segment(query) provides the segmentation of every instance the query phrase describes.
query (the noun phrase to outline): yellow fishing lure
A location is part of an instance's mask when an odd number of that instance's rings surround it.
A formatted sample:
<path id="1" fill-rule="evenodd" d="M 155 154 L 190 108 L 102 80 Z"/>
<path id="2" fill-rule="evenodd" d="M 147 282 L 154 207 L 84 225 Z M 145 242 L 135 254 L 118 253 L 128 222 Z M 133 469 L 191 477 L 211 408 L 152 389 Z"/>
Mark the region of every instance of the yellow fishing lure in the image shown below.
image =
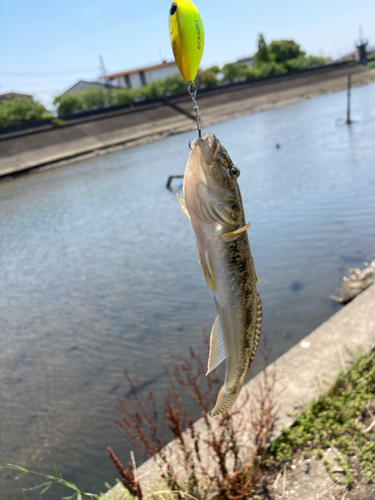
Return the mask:
<path id="1" fill-rule="evenodd" d="M 191 0 L 174 0 L 170 7 L 169 16 L 169 28 L 172 47 L 176 63 L 182 75 L 187 82 L 193 82 L 195 78 L 202 57 L 204 45 L 204 31 L 202 19 L 198 10 Z"/>

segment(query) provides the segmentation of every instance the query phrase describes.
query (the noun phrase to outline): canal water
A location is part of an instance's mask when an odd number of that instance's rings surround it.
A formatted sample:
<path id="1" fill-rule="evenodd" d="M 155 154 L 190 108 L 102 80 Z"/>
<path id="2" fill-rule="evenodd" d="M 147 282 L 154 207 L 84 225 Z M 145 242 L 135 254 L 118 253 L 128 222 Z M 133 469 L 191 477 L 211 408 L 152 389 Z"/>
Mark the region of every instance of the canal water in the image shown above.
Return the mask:
<path id="1" fill-rule="evenodd" d="M 192 132 L 84 162 L 0 182 L 0 298 L 1 317 L 0 384 L 0 464 L 15 463 L 47 474 L 52 472 L 52 459 L 64 477 L 78 484 L 84 491 L 105 491 L 105 480 L 113 484 L 117 474 L 105 451 L 110 445 L 125 464 L 131 448 L 113 419 L 120 417 L 115 407 L 117 397 L 129 392 L 124 370 L 154 391 L 161 408 L 169 378 L 162 376 L 164 364 L 172 364 L 171 355 L 185 356 L 189 346 L 203 353 L 202 332 L 211 328 L 215 311 L 195 255 L 195 240 L 190 223 L 180 209 L 175 193 L 181 190 L 180 180 L 175 180 L 172 193 L 164 187 L 169 175 L 183 173 Z M 224 144 L 241 172 L 240 183 L 247 220 L 252 223 L 249 235 L 264 311 L 263 335 L 269 338 L 272 360 L 286 352 L 341 307 L 330 299 L 350 265 L 360 265 L 374 255 L 375 239 L 375 84 L 352 89 L 352 127 L 345 126 L 346 92 L 339 92 L 208 127 Z M 35 483 L 29 478 L 1 471 L 0 484 L 3 498 L 26 499 L 39 498 L 36 493 L 22 493 L 22 488 Z M 42 498 L 57 499 L 69 493 L 51 489 Z"/>

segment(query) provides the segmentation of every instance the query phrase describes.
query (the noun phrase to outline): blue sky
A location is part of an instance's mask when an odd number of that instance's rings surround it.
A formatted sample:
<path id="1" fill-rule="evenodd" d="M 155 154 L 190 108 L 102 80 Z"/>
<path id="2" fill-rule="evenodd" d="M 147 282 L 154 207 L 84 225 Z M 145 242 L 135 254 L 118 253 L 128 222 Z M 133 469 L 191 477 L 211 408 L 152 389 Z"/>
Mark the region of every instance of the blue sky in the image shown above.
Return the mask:
<path id="1" fill-rule="evenodd" d="M 163 58 L 171 61 L 173 57 L 169 41 L 168 20 L 169 0 L 86 0 L 40 0 L 36 2 L 28 0 L 0 0 L 0 93 L 15 91 L 33 94 L 46 103 L 80 79 L 95 80 L 100 74 L 98 55 L 102 54 L 108 72 L 112 72 L 160 62 Z M 195 0 L 203 19 L 206 38 L 202 67 L 228 62 L 253 53 L 256 49 L 256 42 L 259 32 L 264 33 L 268 42 L 278 38 L 294 38 L 309 53 L 337 58 L 353 50 L 361 26 L 371 45 L 375 45 L 375 2 L 371 0 L 317 0 L 310 2 L 299 0 L 273 0 L 265 1 L 243 0 L 229 1 Z"/>

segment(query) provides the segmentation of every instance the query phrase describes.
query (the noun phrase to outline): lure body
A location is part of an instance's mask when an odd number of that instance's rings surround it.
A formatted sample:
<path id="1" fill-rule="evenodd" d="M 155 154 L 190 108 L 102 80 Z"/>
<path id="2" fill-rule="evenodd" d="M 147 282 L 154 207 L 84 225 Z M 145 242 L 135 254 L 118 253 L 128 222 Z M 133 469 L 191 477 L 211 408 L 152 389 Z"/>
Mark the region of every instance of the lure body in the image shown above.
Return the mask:
<path id="1" fill-rule="evenodd" d="M 195 78 L 202 57 L 204 45 L 204 31 L 202 19 L 198 10 L 191 0 L 174 0 L 170 7 L 169 16 L 169 28 L 172 48 L 176 63 L 182 75 L 187 82 L 193 82 Z"/>

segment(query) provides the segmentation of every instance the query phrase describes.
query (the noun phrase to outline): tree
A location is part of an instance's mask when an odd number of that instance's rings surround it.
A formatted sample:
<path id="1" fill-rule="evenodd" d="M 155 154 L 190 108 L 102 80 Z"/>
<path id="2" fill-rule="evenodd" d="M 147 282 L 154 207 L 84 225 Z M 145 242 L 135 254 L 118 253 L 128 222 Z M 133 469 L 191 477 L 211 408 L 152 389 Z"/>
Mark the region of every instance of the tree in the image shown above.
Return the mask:
<path id="1" fill-rule="evenodd" d="M 285 61 L 285 65 L 288 71 L 296 71 L 303 70 L 324 65 L 325 61 L 324 57 L 318 56 L 303 56 L 301 57 L 295 58 Z"/>
<path id="2" fill-rule="evenodd" d="M 228 63 L 223 66 L 222 70 L 223 76 L 223 81 L 227 83 L 232 83 L 247 79 L 246 78 L 249 68 L 246 63 Z"/>
<path id="3" fill-rule="evenodd" d="M 172 95 L 182 93 L 187 91 L 188 84 L 180 74 L 175 74 L 166 77 L 162 80 L 163 84 L 163 89 L 162 94 L 167 95 Z"/>
<path id="4" fill-rule="evenodd" d="M 259 34 L 258 41 L 258 51 L 255 53 L 254 58 L 254 66 L 258 63 L 267 63 L 271 61 L 272 57 L 269 50 L 267 45 L 263 34 Z"/>
<path id="5" fill-rule="evenodd" d="M 221 70 L 218 65 L 215 65 L 209 68 L 207 68 L 207 71 L 209 71 L 215 74 L 216 75 L 218 75 L 221 71 Z"/>
<path id="6" fill-rule="evenodd" d="M 285 74 L 289 71 L 295 71 L 307 69 L 313 67 L 320 66 L 325 64 L 324 58 L 316 56 L 310 56 L 306 57 L 305 51 L 301 50 L 300 45 L 293 40 L 285 39 L 273 41 L 267 46 L 264 36 L 260 34 L 258 40 L 258 49 L 254 57 L 254 66 L 248 71 L 247 78 L 248 80 L 275 75 Z"/>
<path id="7" fill-rule="evenodd" d="M 298 44 L 293 40 L 273 40 L 269 46 L 269 50 L 274 57 L 274 60 L 278 63 L 283 63 L 288 60 L 298 58 L 305 56 L 305 51 L 302 51 L 299 44 Z"/>
<path id="8" fill-rule="evenodd" d="M 203 70 L 199 69 L 195 80 L 195 85 L 196 85 L 198 89 L 211 88 L 215 87 L 219 84 L 218 80 L 217 75 L 210 69 Z"/>
<path id="9" fill-rule="evenodd" d="M 7 126 L 16 123 L 40 120 L 52 117 L 52 113 L 48 112 L 44 105 L 37 100 L 35 100 L 30 96 L 16 96 L 18 97 L 5 98 L 0 103 L 0 126 Z"/>

